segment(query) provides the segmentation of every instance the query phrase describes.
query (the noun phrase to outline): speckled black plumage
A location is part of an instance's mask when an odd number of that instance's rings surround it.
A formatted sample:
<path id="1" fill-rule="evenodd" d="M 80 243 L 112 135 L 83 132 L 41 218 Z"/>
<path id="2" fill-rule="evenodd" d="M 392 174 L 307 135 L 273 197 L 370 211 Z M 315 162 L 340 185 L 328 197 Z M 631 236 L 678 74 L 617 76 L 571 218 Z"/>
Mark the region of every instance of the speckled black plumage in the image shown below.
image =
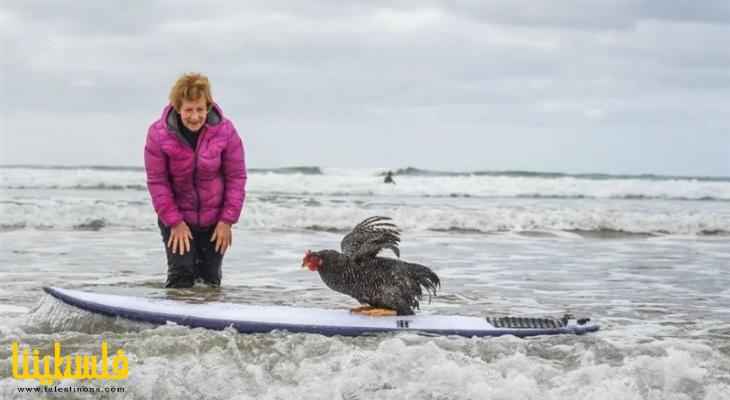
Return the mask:
<path id="1" fill-rule="evenodd" d="M 375 216 L 363 221 L 344 237 L 341 243 L 341 252 L 333 250 L 323 250 L 312 253 L 322 259 L 318 271 L 323 281 L 329 288 L 352 297 L 364 304 L 379 308 L 393 309 L 400 315 L 412 315 L 419 306 L 419 301 L 424 294 L 435 295 L 440 283 L 438 276 L 426 266 L 393 258 L 379 257 L 378 253 L 384 249 L 389 249 L 400 257 L 399 244 L 400 240 L 399 231 L 395 225 L 389 222 L 390 218 Z"/>

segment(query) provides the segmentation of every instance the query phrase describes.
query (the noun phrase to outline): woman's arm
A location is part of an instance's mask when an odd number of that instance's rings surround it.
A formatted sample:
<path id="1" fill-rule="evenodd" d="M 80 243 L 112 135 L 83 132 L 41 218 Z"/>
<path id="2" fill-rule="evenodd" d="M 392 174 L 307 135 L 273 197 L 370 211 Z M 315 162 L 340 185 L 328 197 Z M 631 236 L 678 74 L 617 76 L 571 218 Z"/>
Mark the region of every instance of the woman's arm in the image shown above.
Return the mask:
<path id="1" fill-rule="evenodd" d="M 178 208 L 174 200 L 174 196 L 169 179 L 167 156 L 163 153 L 159 143 L 155 140 L 152 128 L 150 128 L 147 137 L 144 154 L 145 167 L 147 178 L 147 185 L 155 211 L 162 222 L 169 227 L 173 227 L 184 219 Z"/>
<path id="2" fill-rule="evenodd" d="M 228 224 L 233 224 L 237 222 L 243 209 L 246 193 L 245 187 L 247 180 L 247 175 L 245 161 L 245 153 L 242 140 L 231 123 L 232 133 L 225 149 L 222 154 L 222 161 L 221 166 L 224 179 L 224 200 L 220 220 Z"/>

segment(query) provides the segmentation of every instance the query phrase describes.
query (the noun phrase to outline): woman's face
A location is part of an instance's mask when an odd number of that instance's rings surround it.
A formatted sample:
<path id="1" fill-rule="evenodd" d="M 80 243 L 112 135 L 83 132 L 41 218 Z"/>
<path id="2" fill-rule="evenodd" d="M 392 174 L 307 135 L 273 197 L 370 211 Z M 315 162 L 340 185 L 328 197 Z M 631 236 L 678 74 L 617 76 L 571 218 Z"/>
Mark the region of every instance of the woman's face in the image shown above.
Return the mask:
<path id="1" fill-rule="evenodd" d="M 208 111 L 205 97 L 201 96 L 198 100 L 189 101 L 187 100 L 183 100 L 180 110 L 181 120 L 186 128 L 192 131 L 197 131 L 201 129 L 206 120 Z"/>

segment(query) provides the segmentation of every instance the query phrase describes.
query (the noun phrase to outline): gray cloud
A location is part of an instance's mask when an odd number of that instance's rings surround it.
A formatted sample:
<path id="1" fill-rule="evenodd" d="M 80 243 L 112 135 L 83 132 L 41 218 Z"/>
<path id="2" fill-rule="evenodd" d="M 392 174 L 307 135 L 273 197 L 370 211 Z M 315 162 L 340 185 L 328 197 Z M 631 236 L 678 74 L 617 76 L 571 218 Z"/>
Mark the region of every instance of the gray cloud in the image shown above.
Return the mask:
<path id="1" fill-rule="evenodd" d="M 722 132 L 729 81 L 730 2 L 573 1 L 543 3 L 525 0 L 505 1 L 397 1 L 353 2 L 321 0 L 308 2 L 283 1 L 213 2 L 129 2 L 116 6 L 87 1 L 71 2 L 34 1 L 5 3 L 0 10 L 0 33 L 5 53 L 1 61 L 5 96 L 3 140 L 6 149 L 31 145 L 34 137 L 68 146 L 81 145 L 103 128 L 111 141 L 98 144 L 113 149 L 71 158 L 58 154 L 38 160 L 31 151 L 0 152 L 0 162 L 140 163 L 138 143 L 123 139 L 133 134 L 121 128 L 142 130 L 159 113 L 173 80 L 184 71 L 203 71 L 211 77 L 215 95 L 246 135 L 252 162 L 264 165 L 309 163 L 334 166 L 439 165 L 444 168 L 587 170 L 730 175 L 730 139 Z M 68 123 L 76 130 L 74 139 L 43 138 L 51 130 L 68 130 Z M 376 156 L 358 151 L 365 146 L 380 150 Z M 641 156 L 618 162 L 623 155 L 638 152 Z M 106 127 L 90 126 L 85 121 L 105 121 Z M 22 130 L 24 138 L 9 132 Z M 686 142 L 682 149 L 671 146 Z"/>

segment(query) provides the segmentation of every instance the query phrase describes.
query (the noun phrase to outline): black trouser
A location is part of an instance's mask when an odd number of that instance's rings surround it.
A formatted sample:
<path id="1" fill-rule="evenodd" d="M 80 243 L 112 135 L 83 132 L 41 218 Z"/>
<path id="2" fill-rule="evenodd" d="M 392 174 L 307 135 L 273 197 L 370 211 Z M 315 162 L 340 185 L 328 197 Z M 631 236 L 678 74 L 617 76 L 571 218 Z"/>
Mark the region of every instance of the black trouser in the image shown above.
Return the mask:
<path id="1" fill-rule="evenodd" d="M 171 229 L 158 220 L 158 224 L 166 251 L 168 269 L 166 285 L 167 288 L 183 288 L 192 287 L 196 279 L 202 279 L 207 285 L 218 287 L 221 281 L 221 268 L 223 255 L 215 251 L 215 242 L 211 242 L 210 239 L 216 227 L 197 229 L 190 227 L 193 237 L 189 251 L 182 255 L 178 253 L 173 254 L 172 249 L 167 245 L 171 234 Z"/>

